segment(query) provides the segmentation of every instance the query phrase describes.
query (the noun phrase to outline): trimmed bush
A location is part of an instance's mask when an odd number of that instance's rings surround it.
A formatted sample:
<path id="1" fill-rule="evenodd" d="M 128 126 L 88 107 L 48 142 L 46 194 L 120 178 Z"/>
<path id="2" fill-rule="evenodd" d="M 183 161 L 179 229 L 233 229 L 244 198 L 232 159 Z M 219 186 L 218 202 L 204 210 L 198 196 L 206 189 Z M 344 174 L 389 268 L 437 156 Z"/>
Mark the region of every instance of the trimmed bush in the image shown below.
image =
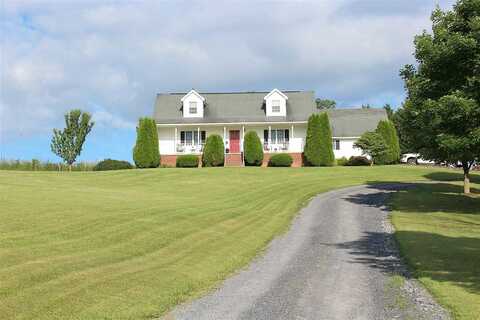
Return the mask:
<path id="1" fill-rule="evenodd" d="M 131 169 L 133 168 L 132 164 L 127 161 L 115 160 L 110 159 L 106 159 L 102 161 L 101 161 L 94 166 L 93 170 L 95 171 L 99 171 L 116 170 Z"/>
<path id="2" fill-rule="evenodd" d="M 262 144 L 259 137 L 255 131 L 250 131 L 245 134 L 244 141 L 244 157 L 245 165 L 250 166 L 261 166 L 263 161 L 263 157 L 264 157 Z"/>
<path id="3" fill-rule="evenodd" d="M 224 166 L 224 145 L 223 140 L 218 134 L 215 134 L 208 136 L 205 145 L 202 158 L 202 163 L 204 167 L 209 167 Z"/>
<path id="4" fill-rule="evenodd" d="M 345 166 L 347 164 L 348 160 L 346 157 L 341 157 L 343 158 L 336 159 L 336 164 L 339 166 Z"/>
<path id="5" fill-rule="evenodd" d="M 335 163 L 332 140 L 331 129 L 327 112 L 324 112 L 320 114 L 314 114 L 309 117 L 307 131 L 304 153 L 306 164 L 310 166 L 333 166 Z"/>
<path id="6" fill-rule="evenodd" d="M 377 164 L 391 164 L 398 163 L 400 159 L 400 148 L 399 141 L 395 125 L 391 121 L 387 120 L 380 120 L 377 126 L 376 132 L 382 136 L 386 144 L 387 148 L 386 153 L 377 159 L 375 159 Z"/>
<path id="7" fill-rule="evenodd" d="M 269 160 L 268 165 L 270 167 L 289 167 L 292 165 L 293 161 L 292 157 L 288 154 L 284 153 L 279 153 L 281 154 L 273 154 Z"/>
<path id="8" fill-rule="evenodd" d="M 368 156 L 372 159 L 374 164 L 384 164 L 385 155 L 387 152 L 388 147 L 382 135 L 375 131 L 368 131 L 363 133 L 361 137 L 354 143 L 354 147 L 361 149 L 363 154 Z"/>
<path id="9" fill-rule="evenodd" d="M 199 157 L 195 155 L 181 155 L 176 158 L 176 167 L 183 168 L 191 168 L 198 167 L 199 163 Z"/>
<path id="10" fill-rule="evenodd" d="M 150 118 L 140 118 L 139 123 L 137 129 L 137 138 L 135 146 L 133 152 L 133 158 L 135 163 L 138 168 L 155 168 L 159 166 L 160 162 L 158 135 L 156 125 L 154 120 Z"/>
<path id="11" fill-rule="evenodd" d="M 371 165 L 371 161 L 366 157 L 362 156 L 351 156 L 348 161 L 345 165 L 348 166 L 369 166 Z"/>

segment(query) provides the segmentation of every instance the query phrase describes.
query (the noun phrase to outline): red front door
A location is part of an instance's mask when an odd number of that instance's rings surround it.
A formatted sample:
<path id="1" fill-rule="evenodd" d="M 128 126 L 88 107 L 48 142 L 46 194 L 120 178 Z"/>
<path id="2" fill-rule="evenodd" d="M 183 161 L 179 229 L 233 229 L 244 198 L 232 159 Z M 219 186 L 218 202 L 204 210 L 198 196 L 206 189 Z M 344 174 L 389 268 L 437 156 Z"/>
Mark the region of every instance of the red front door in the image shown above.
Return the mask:
<path id="1" fill-rule="evenodd" d="M 240 151 L 240 131 L 238 130 L 230 130 L 229 135 L 229 143 L 230 153 L 239 153 Z"/>

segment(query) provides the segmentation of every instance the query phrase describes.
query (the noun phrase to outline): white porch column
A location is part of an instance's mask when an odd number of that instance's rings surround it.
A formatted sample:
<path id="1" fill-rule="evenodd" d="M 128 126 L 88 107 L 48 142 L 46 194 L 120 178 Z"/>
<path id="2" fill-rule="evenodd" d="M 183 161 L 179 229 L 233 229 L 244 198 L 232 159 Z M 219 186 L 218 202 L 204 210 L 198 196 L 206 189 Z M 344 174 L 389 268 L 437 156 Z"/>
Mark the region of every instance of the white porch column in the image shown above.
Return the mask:
<path id="1" fill-rule="evenodd" d="M 272 142 L 271 135 L 271 126 L 269 126 L 268 129 L 269 130 L 268 133 L 268 149 L 270 152 L 271 146 L 271 140 Z"/>
<path id="2" fill-rule="evenodd" d="M 176 155 L 177 151 L 177 136 L 178 132 L 177 134 L 178 128 L 176 127 L 175 126 L 174 142 L 174 152 Z"/>
<path id="3" fill-rule="evenodd" d="M 291 133 L 289 139 L 288 150 L 289 152 L 291 148 L 291 144 L 290 141 L 292 141 L 294 137 L 294 126 L 292 123 L 291 129 Z"/>
<path id="4" fill-rule="evenodd" d="M 243 145 L 245 133 L 245 127 L 246 126 L 242 125 L 242 132 L 241 147 L 242 152 L 243 150 Z"/>
<path id="5" fill-rule="evenodd" d="M 196 147 L 198 150 L 199 152 L 200 150 L 201 143 L 200 138 L 201 140 L 200 133 L 200 127 L 197 127 L 197 141 L 198 145 Z"/>
<path id="6" fill-rule="evenodd" d="M 225 149 L 226 143 L 226 127 L 224 125 L 223 131 L 223 135 L 224 147 Z"/>

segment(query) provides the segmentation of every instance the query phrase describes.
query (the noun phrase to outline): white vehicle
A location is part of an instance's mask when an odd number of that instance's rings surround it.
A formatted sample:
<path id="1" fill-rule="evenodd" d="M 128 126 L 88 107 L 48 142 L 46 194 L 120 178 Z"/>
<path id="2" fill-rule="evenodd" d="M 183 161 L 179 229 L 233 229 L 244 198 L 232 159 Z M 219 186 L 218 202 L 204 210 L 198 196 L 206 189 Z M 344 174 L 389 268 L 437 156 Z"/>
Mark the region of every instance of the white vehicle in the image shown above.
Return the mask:
<path id="1" fill-rule="evenodd" d="M 420 154 L 412 153 L 405 153 L 407 154 L 403 154 L 400 160 L 401 163 L 404 163 L 412 165 L 423 164 L 427 164 L 432 165 L 436 163 L 434 161 L 426 160 L 421 158 Z"/>

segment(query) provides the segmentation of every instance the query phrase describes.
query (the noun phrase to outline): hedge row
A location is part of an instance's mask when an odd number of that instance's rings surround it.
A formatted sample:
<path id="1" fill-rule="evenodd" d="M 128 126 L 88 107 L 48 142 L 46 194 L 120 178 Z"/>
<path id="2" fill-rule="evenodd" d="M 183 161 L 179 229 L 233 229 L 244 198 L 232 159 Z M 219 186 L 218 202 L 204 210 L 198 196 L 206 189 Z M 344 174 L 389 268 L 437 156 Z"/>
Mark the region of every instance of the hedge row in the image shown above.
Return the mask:
<path id="1" fill-rule="evenodd" d="M 181 155 L 176 158 L 176 167 L 183 168 L 191 168 L 198 167 L 199 165 L 199 157 L 196 155 Z"/>
<path id="2" fill-rule="evenodd" d="M 272 155 L 270 159 L 269 158 L 268 166 L 273 167 L 289 167 L 292 165 L 293 161 L 292 157 L 288 154 L 286 153 L 282 153 L 280 154 L 276 154 Z"/>

